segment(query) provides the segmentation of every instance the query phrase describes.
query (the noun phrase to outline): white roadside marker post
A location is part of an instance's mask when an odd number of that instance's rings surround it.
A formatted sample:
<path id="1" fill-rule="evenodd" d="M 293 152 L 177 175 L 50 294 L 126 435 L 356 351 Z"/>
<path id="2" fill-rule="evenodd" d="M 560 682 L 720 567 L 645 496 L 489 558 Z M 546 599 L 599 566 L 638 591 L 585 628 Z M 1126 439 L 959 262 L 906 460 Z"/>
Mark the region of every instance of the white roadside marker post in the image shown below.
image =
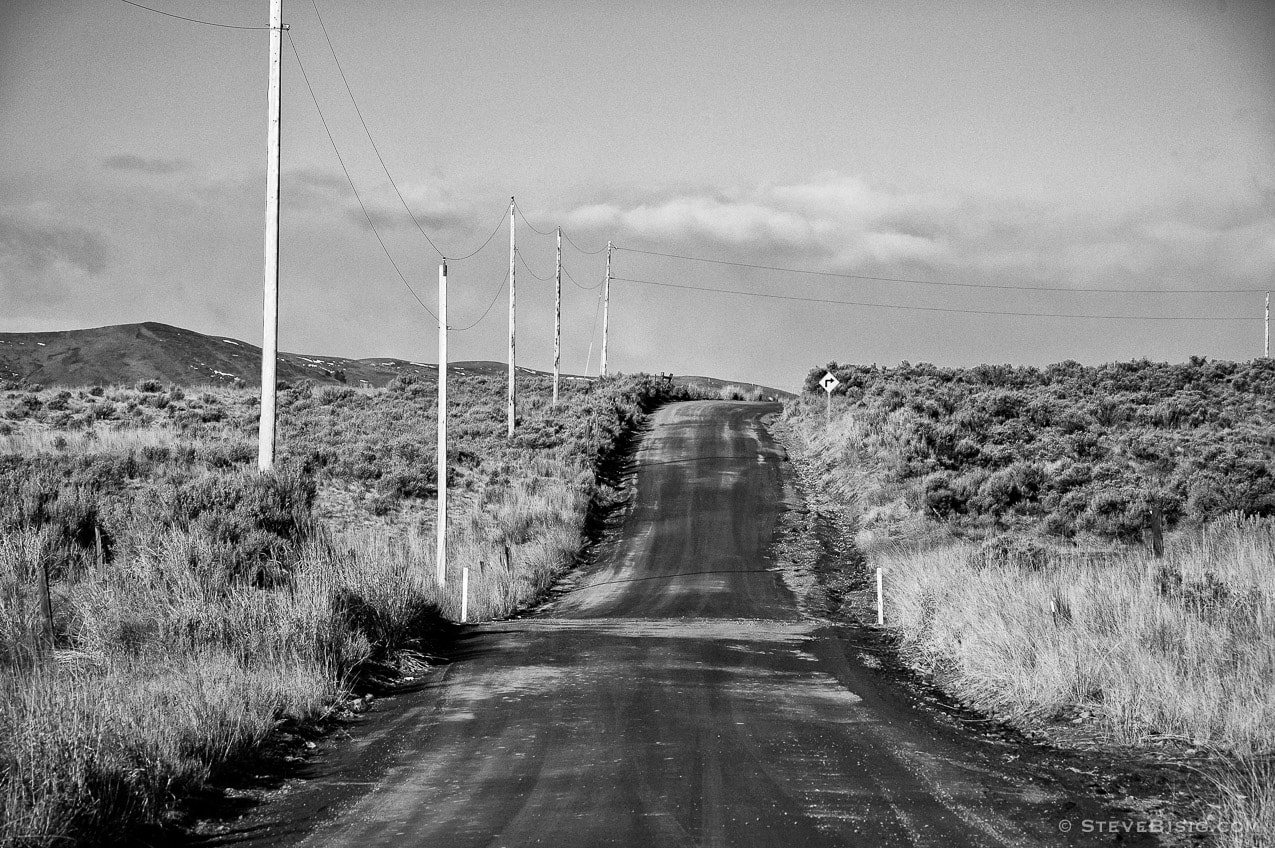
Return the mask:
<path id="1" fill-rule="evenodd" d="M 879 566 L 876 570 L 877 594 L 877 625 L 884 625 L 883 588 L 883 569 Z"/>

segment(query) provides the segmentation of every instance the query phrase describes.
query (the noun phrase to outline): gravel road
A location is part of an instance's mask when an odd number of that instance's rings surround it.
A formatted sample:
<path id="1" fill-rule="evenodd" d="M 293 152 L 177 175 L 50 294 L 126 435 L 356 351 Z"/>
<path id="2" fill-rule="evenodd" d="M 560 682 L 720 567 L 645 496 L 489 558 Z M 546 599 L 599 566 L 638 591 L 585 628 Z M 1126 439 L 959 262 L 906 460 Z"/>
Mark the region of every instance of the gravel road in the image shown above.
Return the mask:
<path id="1" fill-rule="evenodd" d="M 804 617 L 767 555 L 790 469 L 764 425 L 776 404 L 690 401 L 661 408 L 635 454 L 634 498 L 594 557 L 553 600 L 531 617 L 467 628 L 459 637 L 452 663 L 413 690 L 384 700 L 351 735 L 315 762 L 310 777 L 266 804 L 214 844 L 289 846 L 634 846 L 969 846 L 1087 844 L 1081 821 L 1117 818 L 1048 780 L 1015 772 L 994 747 L 936 720 L 874 671 L 842 629 Z"/>

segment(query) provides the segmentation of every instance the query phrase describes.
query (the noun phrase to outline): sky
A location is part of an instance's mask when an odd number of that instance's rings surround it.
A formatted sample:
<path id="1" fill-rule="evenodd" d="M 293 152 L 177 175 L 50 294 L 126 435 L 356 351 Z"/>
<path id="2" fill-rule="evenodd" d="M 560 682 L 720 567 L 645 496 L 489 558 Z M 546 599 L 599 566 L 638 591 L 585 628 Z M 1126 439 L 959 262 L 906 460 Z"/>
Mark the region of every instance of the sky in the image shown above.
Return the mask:
<path id="1" fill-rule="evenodd" d="M 449 340 L 451 360 L 507 357 L 508 204 L 516 196 L 518 364 L 552 367 L 554 227 L 564 229 L 563 371 L 596 373 L 601 339 L 598 294 L 611 241 L 609 369 L 702 374 L 795 389 L 809 369 L 829 362 L 974 364 L 1255 358 L 1263 353 L 1263 293 L 1275 280 L 1275 4 L 1245 0 L 722 2 L 631 0 L 622 3 L 284 0 L 280 345 L 291 352 L 436 361 L 436 306 L 439 257 L 420 229 L 449 257 L 449 320 Z M 261 343 L 269 32 L 195 24 L 115 0 L 0 0 L 0 333 L 55 330 L 152 320 Z M 138 0 L 162 12 L 228 25 L 265 27 L 269 0 Z"/>

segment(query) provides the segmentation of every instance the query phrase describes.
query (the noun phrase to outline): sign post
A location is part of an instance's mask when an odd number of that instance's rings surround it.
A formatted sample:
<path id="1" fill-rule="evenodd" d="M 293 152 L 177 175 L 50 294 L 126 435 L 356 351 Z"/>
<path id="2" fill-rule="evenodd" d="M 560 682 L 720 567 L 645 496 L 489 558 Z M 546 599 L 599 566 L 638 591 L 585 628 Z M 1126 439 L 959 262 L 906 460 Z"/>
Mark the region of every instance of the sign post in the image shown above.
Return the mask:
<path id="1" fill-rule="evenodd" d="M 840 383 L 834 375 L 830 372 L 826 372 L 819 382 L 820 386 L 825 390 L 827 397 L 827 421 L 830 422 L 831 418 L 831 394 Z"/>

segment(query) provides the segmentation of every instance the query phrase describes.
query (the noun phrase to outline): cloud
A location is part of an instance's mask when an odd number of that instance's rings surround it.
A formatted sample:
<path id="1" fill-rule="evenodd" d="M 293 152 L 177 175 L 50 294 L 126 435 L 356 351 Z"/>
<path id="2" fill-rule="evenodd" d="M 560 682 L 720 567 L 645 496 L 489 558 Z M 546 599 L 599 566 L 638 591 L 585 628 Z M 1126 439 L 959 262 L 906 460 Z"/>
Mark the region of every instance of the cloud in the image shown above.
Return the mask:
<path id="1" fill-rule="evenodd" d="M 587 203 L 564 214 L 567 228 L 624 245 L 748 262 L 787 264 L 809 269 L 886 276 L 926 275 L 922 279 L 1086 287 L 1216 287 L 1257 284 L 1275 248 L 1275 210 L 1259 185 L 1247 196 L 1182 196 L 1172 203 L 1145 206 L 1102 197 L 1087 205 L 902 190 L 873 184 L 864 178 L 831 174 L 797 183 Z"/>
<path id="2" fill-rule="evenodd" d="M 0 292 L 11 307 L 10 316 L 26 317 L 67 301 L 76 290 L 98 278 L 107 270 L 111 251 L 105 239 L 96 231 L 33 216 L 0 211 Z"/>
<path id="3" fill-rule="evenodd" d="M 359 184 L 359 198 L 355 196 L 346 177 L 339 172 L 315 168 L 301 168 L 285 172 L 283 178 L 282 199 L 285 209 L 321 216 L 336 214 L 363 230 L 368 230 L 369 216 L 377 231 L 383 233 L 399 230 L 416 231 L 416 222 L 431 235 L 449 231 L 466 233 L 479 217 L 471 204 L 459 200 L 444 186 L 420 186 L 408 183 L 399 186 L 402 200 L 395 194 L 393 186 L 383 179 L 379 184 Z M 404 207 L 404 201 L 412 212 L 410 217 Z M 360 198 L 367 214 L 359 207 Z"/>
<path id="4" fill-rule="evenodd" d="M 756 255 L 768 253 L 803 254 L 838 266 L 865 262 L 932 261 L 943 256 L 944 217 L 959 205 L 955 199 L 931 195 L 893 193 L 872 187 L 861 178 L 833 176 L 818 181 L 706 194 L 683 194 L 666 198 L 653 198 L 627 206 L 617 203 L 597 203 L 579 207 L 566 215 L 569 227 L 595 231 L 610 230 L 647 243 L 695 244 Z"/>
<path id="5" fill-rule="evenodd" d="M 131 172 L 155 175 L 164 175 L 181 172 L 189 169 L 190 163 L 186 160 L 173 158 L 153 157 L 145 157 L 134 154 L 118 154 L 106 157 L 102 161 L 102 165 L 111 170 Z"/>
<path id="6" fill-rule="evenodd" d="M 109 253 L 108 245 L 99 233 L 82 227 L 20 216 L 9 213 L 0 213 L 0 258 L 12 267 L 23 268 L 33 272 L 42 272 L 59 263 L 90 274 L 100 274 L 106 270 Z"/>

